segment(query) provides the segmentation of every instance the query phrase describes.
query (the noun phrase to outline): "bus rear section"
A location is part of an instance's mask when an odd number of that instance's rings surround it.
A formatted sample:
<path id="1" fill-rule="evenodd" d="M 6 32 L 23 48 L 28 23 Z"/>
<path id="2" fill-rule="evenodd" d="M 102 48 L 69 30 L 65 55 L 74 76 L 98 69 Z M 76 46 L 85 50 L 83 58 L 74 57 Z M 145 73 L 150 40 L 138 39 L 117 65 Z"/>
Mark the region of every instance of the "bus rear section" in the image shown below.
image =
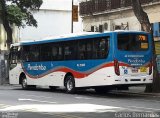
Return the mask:
<path id="1" fill-rule="evenodd" d="M 116 34 L 117 40 L 115 40 L 116 47 L 115 48 L 114 53 L 115 53 L 114 57 L 114 61 L 115 79 L 115 84 L 119 84 L 124 85 L 124 84 L 131 85 L 147 84 L 152 83 L 153 79 L 153 75 L 152 58 L 152 45 L 151 38 L 150 34 L 142 32 L 134 33 L 125 33 L 121 32 Z"/>

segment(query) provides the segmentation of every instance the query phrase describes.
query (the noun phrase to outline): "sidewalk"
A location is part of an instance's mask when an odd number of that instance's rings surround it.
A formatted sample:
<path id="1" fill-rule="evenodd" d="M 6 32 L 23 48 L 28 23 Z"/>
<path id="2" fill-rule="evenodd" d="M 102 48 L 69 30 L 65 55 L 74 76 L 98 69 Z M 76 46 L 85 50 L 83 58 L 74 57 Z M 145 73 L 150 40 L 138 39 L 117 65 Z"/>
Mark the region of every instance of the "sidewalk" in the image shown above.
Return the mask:
<path id="1" fill-rule="evenodd" d="M 147 93 L 143 92 L 145 91 L 145 86 L 133 86 L 128 88 L 130 89 L 128 90 L 120 90 L 121 94 L 122 93 L 135 94 L 144 96 L 148 96 L 155 97 L 153 96 L 157 97 L 160 97 L 160 93 Z"/>

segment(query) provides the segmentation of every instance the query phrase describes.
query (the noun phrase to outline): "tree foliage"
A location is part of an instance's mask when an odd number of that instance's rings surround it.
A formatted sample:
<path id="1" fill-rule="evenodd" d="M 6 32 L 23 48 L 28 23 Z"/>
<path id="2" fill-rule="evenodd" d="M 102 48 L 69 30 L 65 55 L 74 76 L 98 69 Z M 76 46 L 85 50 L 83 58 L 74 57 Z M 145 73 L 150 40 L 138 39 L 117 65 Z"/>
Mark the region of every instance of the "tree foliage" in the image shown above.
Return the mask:
<path id="1" fill-rule="evenodd" d="M 16 24 L 16 26 L 21 27 L 21 26 L 24 27 L 24 25 L 25 25 L 23 21 L 25 21 L 27 19 L 27 15 L 25 13 L 21 12 L 21 9 L 15 5 L 10 5 L 8 6 L 7 6 L 8 20 L 10 24 Z"/>
<path id="2" fill-rule="evenodd" d="M 10 46 L 10 43 L 11 45 L 13 39 L 12 38 L 12 30 L 11 26 L 14 24 L 19 27 L 24 27 L 25 25 L 37 27 L 37 22 L 32 14 L 31 10 L 32 11 L 35 10 L 39 10 L 39 9 L 43 2 L 42 0 L 0 0 L 0 4 L 2 9 L 1 13 L 3 24 L 4 27 L 7 33 L 7 45 Z"/>

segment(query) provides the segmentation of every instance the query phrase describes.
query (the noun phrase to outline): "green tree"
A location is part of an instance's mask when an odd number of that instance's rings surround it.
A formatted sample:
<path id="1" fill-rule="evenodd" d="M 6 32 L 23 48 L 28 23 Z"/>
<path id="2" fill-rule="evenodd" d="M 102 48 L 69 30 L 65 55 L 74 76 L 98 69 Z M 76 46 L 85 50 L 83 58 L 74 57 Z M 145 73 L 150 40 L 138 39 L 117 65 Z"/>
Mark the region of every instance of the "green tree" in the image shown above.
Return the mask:
<path id="1" fill-rule="evenodd" d="M 153 34 L 153 32 L 150 21 L 149 20 L 147 13 L 144 11 L 141 5 L 141 4 L 140 0 L 132 0 L 132 6 L 134 13 L 141 25 L 143 31 L 144 31 L 148 32 L 152 34 L 152 38 L 153 52 L 153 68 L 154 66 L 153 72 L 154 70 L 153 75 L 153 83 L 151 85 L 147 85 L 146 88 L 146 90 L 144 91 L 149 92 L 160 92 L 160 78 L 158 74 L 157 66 L 156 61 L 155 46 Z"/>
<path id="2" fill-rule="evenodd" d="M 4 28 L 7 34 L 7 38 L 6 40 L 8 48 L 10 47 L 10 45 L 13 41 L 12 32 L 12 28 L 11 28 L 13 24 L 14 24 L 19 27 L 24 27 L 25 25 L 37 27 L 37 22 L 34 18 L 31 12 L 33 10 L 39 10 L 39 9 L 43 2 L 42 0 L 0 0 L 1 12 L 1 16 Z"/>

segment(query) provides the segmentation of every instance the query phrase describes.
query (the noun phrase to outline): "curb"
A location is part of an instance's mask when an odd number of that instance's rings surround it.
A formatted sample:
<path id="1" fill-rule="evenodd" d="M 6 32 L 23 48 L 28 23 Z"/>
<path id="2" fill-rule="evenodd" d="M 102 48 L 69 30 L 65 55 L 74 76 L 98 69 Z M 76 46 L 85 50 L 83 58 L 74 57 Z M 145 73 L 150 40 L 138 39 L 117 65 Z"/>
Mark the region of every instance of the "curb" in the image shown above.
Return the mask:
<path id="1" fill-rule="evenodd" d="M 154 97 L 160 97 L 160 93 L 147 93 L 137 92 L 123 91 L 112 91 L 115 93 L 119 94 L 123 94 L 136 95 L 141 96 Z"/>

